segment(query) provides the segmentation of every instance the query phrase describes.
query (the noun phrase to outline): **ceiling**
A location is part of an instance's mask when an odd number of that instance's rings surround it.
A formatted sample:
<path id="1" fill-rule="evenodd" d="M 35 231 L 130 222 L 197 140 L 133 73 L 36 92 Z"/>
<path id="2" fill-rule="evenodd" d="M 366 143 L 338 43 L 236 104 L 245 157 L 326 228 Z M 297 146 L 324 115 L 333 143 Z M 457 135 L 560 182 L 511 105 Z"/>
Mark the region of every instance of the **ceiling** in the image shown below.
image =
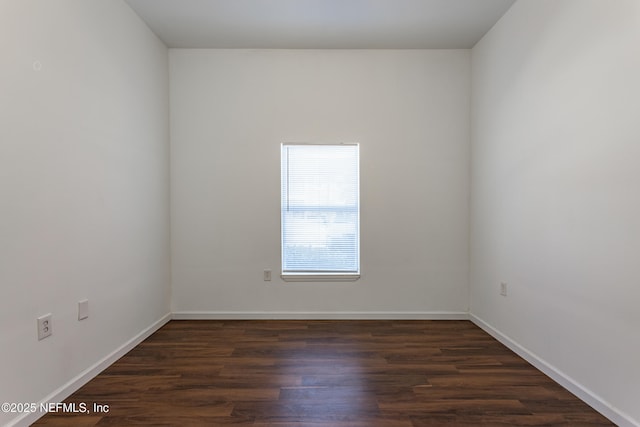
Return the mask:
<path id="1" fill-rule="evenodd" d="M 391 49 L 444 49 L 471 48 L 513 4 L 514 0 L 125 0 L 169 48 L 218 48 Z"/>

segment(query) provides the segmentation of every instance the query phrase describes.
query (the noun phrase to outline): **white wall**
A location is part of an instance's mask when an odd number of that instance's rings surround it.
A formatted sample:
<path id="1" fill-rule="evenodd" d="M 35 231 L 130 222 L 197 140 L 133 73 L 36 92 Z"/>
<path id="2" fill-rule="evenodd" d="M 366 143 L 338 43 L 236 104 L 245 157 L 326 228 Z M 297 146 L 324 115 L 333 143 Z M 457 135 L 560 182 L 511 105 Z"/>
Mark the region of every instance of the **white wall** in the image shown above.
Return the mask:
<path id="1" fill-rule="evenodd" d="M 632 0 L 606 1 L 519 0 L 472 51 L 472 117 L 471 314 L 521 346 L 573 384 L 573 388 L 622 425 L 640 425 L 640 336 L 640 260 L 640 166 L 640 2 Z M 499 296 L 499 282 L 508 282 L 508 297 Z"/>
<path id="2" fill-rule="evenodd" d="M 179 315 L 259 315 L 346 316 L 385 315 L 429 316 L 436 312 L 466 313 L 468 306 L 468 184 L 470 51 L 448 51 L 170 50 L 171 100 L 171 131 L 172 305 Z M 280 143 L 285 142 L 343 142 L 361 143 L 361 280 L 350 283 L 286 283 L 280 280 Z M 273 282 L 262 281 L 262 270 L 273 269 Z"/>
<path id="3" fill-rule="evenodd" d="M 64 386 L 169 312 L 169 284 L 168 63 L 167 50 L 122 0 L 5 0 L 0 3 L 0 232 L 0 402 L 37 402 Z M 39 342 L 36 333 L 36 317 L 49 312 L 53 314 L 53 336 Z M 90 319 L 77 321 L 77 301 L 89 298 Z M 0 412 L 0 426 L 12 420 L 12 414 Z"/>

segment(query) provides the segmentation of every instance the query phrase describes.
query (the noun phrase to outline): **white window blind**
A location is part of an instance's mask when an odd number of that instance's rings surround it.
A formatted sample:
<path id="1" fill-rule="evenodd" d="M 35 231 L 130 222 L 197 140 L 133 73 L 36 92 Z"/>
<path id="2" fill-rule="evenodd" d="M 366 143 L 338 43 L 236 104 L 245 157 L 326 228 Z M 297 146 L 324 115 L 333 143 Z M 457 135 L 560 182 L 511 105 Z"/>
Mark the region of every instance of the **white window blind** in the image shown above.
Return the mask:
<path id="1" fill-rule="evenodd" d="M 282 144 L 281 175 L 282 264 L 282 276 L 303 274 L 332 275 L 340 275 L 359 274 L 359 148 L 357 144 L 326 145 L 292 144 Z"/>

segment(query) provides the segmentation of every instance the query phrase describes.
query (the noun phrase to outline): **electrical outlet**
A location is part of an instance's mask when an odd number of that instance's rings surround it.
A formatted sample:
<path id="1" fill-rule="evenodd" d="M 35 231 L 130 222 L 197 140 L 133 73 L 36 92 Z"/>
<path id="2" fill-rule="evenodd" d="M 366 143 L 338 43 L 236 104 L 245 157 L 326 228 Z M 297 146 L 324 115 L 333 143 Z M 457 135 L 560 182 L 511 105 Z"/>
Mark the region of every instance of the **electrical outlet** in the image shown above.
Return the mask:
<path id="1" fill-rule="evenodd" d="M 86 299 L 78 302 L 78 321 L 83 320 L 89 317 L 89 311 L 88 300 Z"/>
<path id="2" fill-rule="evenodd" d="M 500 284 L 500 295 L 505 296 L 506 298 L 507 294 L 507 283 L 503 282 L 501 283 Z"/>
<path id="3" fill-rule="evenodd" d="M 269 269 L 265 269 L 263 272 L 263 280 L 266 281 L 271 281 L 271 270 Z"/>
<path id="4" fill-rule="evenodd" d="M 42 340 L 53 334 L 52 333 L 52 320 L 51 322 L 52 314 L 50 313 L 37 318 L 38 336 L 38 340 Z"/>

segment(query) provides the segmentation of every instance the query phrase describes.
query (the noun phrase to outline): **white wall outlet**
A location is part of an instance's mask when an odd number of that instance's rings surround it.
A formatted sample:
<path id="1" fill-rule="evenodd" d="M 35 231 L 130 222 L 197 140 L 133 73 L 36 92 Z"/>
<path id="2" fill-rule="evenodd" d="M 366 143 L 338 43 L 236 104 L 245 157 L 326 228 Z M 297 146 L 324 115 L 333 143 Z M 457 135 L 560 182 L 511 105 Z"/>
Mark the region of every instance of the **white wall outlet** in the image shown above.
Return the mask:
<path id="1" fill-rule="evenodd" d="M 505 296 L 506 298 L 507 294 L 507 283 L 503 282 L 501 283 L 500 284 L 500 295 Z"/>
<path id="2" fill-rule="evenodd" d="M 37 318 L 38 340 L 42 340 L 53 334 L 52 333 L 52 320 L 51 322 L 52 314 L 50 313 Z"/>
<path id="3" fill-rule="evenodd" d="M 89 310 L 88 301 L 89 300 L 85 299 L 78 302 L 78 321 L 83 320 L 89 317 Z"/>
<path id="4" fill-rule="evenodd" d="M 266 281 L 271 281 L 271 270 L 269 269 L 265 269 L 263 272 L 263 280 Z"/>

